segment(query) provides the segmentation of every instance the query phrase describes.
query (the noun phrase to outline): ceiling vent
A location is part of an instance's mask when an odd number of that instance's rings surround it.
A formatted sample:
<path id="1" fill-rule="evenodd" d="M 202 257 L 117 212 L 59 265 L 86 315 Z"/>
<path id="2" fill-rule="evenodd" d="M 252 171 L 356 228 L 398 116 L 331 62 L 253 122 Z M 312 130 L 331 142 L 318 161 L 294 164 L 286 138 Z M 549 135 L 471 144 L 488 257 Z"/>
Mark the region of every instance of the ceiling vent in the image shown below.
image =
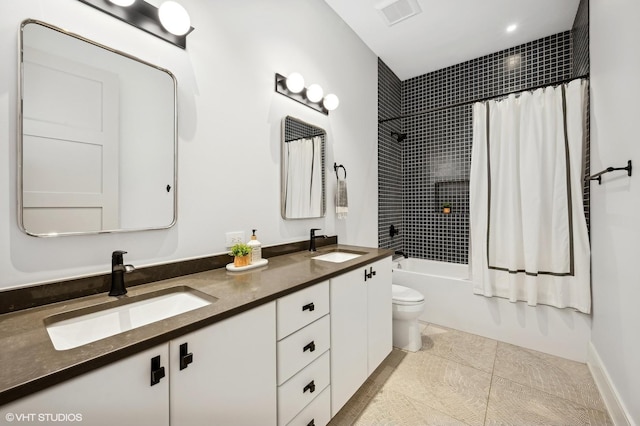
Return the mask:
<path id="1" fill-rule="evenodd" d="M 378 3 L 375 7 L 384 20 L 387 25 L 390 26 L 422 12 L 417 0 L 385 0 Z"/>

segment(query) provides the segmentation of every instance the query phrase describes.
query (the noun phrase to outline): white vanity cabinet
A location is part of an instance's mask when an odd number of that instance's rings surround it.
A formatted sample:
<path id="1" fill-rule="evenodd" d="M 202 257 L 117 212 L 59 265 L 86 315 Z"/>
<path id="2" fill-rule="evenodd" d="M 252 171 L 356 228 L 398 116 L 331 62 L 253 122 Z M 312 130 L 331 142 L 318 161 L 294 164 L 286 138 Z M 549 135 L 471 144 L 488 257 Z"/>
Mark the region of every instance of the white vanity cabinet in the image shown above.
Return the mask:
<path id="1" fill-rule="evenodd" d="M 74 422 L 93 425 L 182 426 L 214 424 L 227 425 L 276 425 L 276 346 L 275 301 L 234 316 L 171 341 L 44 390 L 1 407 L 2 419 L 9 412 L 15 416 L 35 414 L 31 421 L 40 424 L 68 424 L 60 420 L 40 421 L 37 416 L 79 414 L 83 420 Z"/>
<path id="2" fill-rule="evenodd" d="M 392 350 L 392 303 L 391 280 L 391 256 L 334 278 L 330 279 L 331 333 L 331 415 L 335 416 L 344 405 Z"/>
<path id="3" fill-rule="evenodd" d="M 170 387 L 170 425 L 175 426 L 205 425 L 212 424 L 241 426 L 276 425 L 276 343 L 275 302 L 270 302 L 207 327 L 170 341 L 170 364 L 171 368 Z"/>
<path id="4" fill-rule="evenodd" d="M 277 373 L 278 395 L 278 426 L 308 425 L 325 426 L 331 418 L 330 400 L 330 328 L 329 281 L 325 281 L 307 288 L 277 299 Z"/>
<path id="5" fill-rule="evenodd" d="M 111 364 L 91 372 L 43 390 L 6 405 L 0 407 L 0 418 L 7 419 L 12 415 L 15 423 L 22 422 L 46 425 L 75 423 L 96 426 L 106 426 L 136 424 L 138 426 L 169 426 L 169 389 L 168 370 L 169 344 L 163 344 Z M 161 378 L 160 368 L 156 369 L 155 377 L 160 381 L 151 387 L 151 359 L 158 359 L 160 367 L 164 367 L 165 377 Z"/>

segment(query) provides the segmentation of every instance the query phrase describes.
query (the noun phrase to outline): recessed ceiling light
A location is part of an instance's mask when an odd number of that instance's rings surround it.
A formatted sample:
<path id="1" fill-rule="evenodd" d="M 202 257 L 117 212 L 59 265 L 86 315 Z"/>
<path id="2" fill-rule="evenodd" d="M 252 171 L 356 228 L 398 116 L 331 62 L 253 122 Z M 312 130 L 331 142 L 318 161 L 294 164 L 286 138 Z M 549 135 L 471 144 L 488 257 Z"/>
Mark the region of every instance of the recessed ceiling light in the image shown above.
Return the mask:
<path id="1" fill-rule="evenodd" d="M 513 32 L 517 29 L 517 25 L 516 24 L 512 24 L 510 25 L 506 28 L 507 33 L 508 32 L 509 33 Z"/>

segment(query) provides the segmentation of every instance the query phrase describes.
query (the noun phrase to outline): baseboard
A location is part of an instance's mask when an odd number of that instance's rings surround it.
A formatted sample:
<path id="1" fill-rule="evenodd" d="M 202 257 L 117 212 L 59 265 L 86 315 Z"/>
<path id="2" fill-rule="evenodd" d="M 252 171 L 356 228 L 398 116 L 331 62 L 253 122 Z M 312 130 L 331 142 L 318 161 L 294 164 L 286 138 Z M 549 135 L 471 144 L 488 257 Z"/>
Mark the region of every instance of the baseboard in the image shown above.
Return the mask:
<path id="1" fill-rule="evenodd" d="M 612 420 L 616 426 L 636 426 L 624 406 L 611 380 L 607 370 L 603 364 L 601 358 L 591 342 L 589 342 L 588 347 L 587 360 L 587 364 L 591 372 L 597 387 L 606 406 Z"/>

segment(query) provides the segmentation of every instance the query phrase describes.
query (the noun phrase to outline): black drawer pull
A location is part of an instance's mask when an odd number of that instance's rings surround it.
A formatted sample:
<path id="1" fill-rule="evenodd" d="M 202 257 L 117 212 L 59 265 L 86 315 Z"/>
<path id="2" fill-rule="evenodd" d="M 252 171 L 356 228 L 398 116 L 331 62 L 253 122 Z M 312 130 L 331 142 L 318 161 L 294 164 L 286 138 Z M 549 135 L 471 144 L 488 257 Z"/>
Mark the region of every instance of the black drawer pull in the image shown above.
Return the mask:
<path id="1" fill-rule="evenodd" d="M 312 394 L 315 390 L 315 384 L 313 380 L 311 382 L 304 387 L 303 392 L 304 394 L 308 389 Z"/>
<path id="2" fill-rule="evenodd" d="M 315 307 L 313 302 L 312 302 L 308 304 L 303 306 L 302 309 L 302 311 L 308 310 L 311 311 L 309 312 L 314 311 Z"/>
<path id="3" fill-rule="evenodd" d="M 160 355 L 155 357 L 151 358 L 151 386 L 159 383 L 161 379 L 165 377 L 165 368 L 162 366 L 160 366 Z"/>
<path id="4" fill-rule="evenodd" d="M 304 345 L 303 352 L 306 352 L 308 349 L 310 352 L 314 352 L 315 350 L 315 345 L 314 341 L 311 341 L 310 343 L 305 346 Z"/>
<path id="5" fill-rule="evenodd" d="M 193 361 L 193 355 L 192 353 L 188 353 L 188 345 L 189 344 L 185 343 L 181 344 L 179 348 L 180 352 L 180 370 L 186 369 Z"/>
<path id="6" fill-rule="evenodd" d="M 315 426 L 315 419 L 313 419 L 306 425 L 309 426 Z"/>

